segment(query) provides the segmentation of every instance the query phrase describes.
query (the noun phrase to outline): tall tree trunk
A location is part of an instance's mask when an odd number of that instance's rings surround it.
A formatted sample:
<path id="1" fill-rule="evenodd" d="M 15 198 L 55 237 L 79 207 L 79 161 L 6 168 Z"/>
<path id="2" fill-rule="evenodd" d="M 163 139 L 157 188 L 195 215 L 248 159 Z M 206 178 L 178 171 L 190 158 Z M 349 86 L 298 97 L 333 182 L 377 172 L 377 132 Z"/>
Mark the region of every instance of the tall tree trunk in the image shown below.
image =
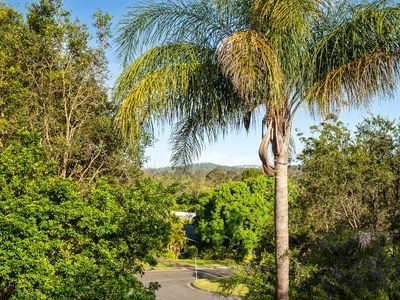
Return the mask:
<path id="1" fill-rule="evenodd" d="M 288 147 L 284 146 L 279 156 L 275 158 L 275 207 L 274 211 L 275 231 L 275 250 L 276 272 L 276 298 L 279 300 L 289 299 L 289 258 L 288 254 L 289 246 L 288 221 Z"/>
<path id="2" fill-rule="evenodd" d="M 275 194 L 274 213 L 275 235 L 275 251 L 276 273 L 276 299 L 281 300 L 285 300 L 289 299 L 289 257 L 288 210 L 288 154 L 291 128 L 292 124 L 292 118 L 288 110 L 286 108 L 279 110 L 269 111 L 264 119 L 267 125 L 267 131 L 262 140 L 259 151 L 259 155 L 263 165 L 264 173 L 268 176 L 275 176 Z M 270 144 L 275 158 L 274 162 L 274 166 L 270 165 L 268 161 L 269 146 Z"/>

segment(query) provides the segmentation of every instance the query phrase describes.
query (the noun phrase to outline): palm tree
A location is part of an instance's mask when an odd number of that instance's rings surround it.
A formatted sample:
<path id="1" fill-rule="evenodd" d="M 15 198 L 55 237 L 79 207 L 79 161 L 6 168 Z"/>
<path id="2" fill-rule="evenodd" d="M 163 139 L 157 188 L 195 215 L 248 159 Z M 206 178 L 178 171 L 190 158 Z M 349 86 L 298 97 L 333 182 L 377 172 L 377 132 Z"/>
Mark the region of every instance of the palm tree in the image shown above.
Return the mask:
<path id="1" fill-rule="evenodd" d="M 399 45 L 400 13 L 399 6 L 383 1 L 355 3 L 343 3 L 338 1 L 308 0 L 184 0 L 159 2 L 132 7 L 120 24 L 118 40 L 120 56 L 126 67 L 117 82 L 113 97 L 121 104 L 116 122 L 127 138 L 139 135 L 142 129 L 157 123 L 174 125 L 171 140 L 173 152 L 172 161 L 175 165 L 186 165 L 199 155 L 207 140 L 213 142 L 220 136 L 244 126 L 247 130 L 259 121 L 266 130 L 261 142 L 259 153 L 265 173 L 269 176 L 275 176 L 275 221 L 276 299 L 288 299 L 289 282 L 288 191 L 287 186 L 288 156 L 291 130 L 294 113 L 302 106 L 308 108 L 312 115 L 324 115 L 344 107 L 351 107 L 366 104 L 376 95 L 393 92 L 399 71 L 400 49 Z"/>

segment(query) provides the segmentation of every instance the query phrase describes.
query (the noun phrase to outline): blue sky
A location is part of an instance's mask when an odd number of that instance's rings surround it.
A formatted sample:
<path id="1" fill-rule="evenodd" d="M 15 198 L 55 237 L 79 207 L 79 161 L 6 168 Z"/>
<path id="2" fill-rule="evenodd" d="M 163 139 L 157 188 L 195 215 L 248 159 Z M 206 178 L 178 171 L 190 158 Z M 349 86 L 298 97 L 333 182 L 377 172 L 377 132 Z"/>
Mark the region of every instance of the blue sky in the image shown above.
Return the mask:
<path id="1" fill-rule="evenodd" d="M 223 139 L 221 138 L 217 143 L 207 146 L 199 160 L 196 162 L 211 162 L 223 165 L 259 165 L 258 152 L 258 148 L 261 138 L 261 128 L 252 128 L 251 132 L 247 134 L 244 129 L 236 133 L 233 133 Z M 72 16 L 77 17 L 83 23 L 90 25 L 92 22 L 91 17 L 94 11 L 99 8 L 110 13 L 113 17 L 113 29 L 127 10 L 129 6 L 139 2 L 123 0 L 114 0 L 110 1 L 102 0 L 64 0 L 64 7 L 68 10 L 72 12 Z M 393 99 L 376 99 L 370 107 L 365 108 L 354 111 L 343 111 L 338 117 L 351 128 L 355 128 L 355 125 L 371 113 L 378 114 L 393 119 L 398 119 L 400 112 L 400 92 L 397 92 Z M 155 131 L 155 136 L 158 140 L 153 147 L 147 149 L 146 154 L 150 158 L 145 167 L 161 167 L 169 165 L 170 155 L 168 141 L 170 131 L 169 128 L 157 128 Z M 312 119 L 306 110 L 298 111 L 294 121 L 294 128 L 308 135 L 310 126 L 319 123 L 319 119 Z M 121 70 L 121 68 L 115 53 L 116 46 L 114 44 L 109 52 L 108 50 L 109 68 L 111 75 L 110 86 Z M 23 1 L 5 0 L 6 4 L 17 5 L 17 10 L 24 11 L 24 3 L 29 1 Z M 297 152 L 301 151 L 302 146 L 295 135 L 295 131 L 293 131 L 296 142 L 296 148 Z M 146 3 L 146 1 L 142 1 L 139 3 Z"/>

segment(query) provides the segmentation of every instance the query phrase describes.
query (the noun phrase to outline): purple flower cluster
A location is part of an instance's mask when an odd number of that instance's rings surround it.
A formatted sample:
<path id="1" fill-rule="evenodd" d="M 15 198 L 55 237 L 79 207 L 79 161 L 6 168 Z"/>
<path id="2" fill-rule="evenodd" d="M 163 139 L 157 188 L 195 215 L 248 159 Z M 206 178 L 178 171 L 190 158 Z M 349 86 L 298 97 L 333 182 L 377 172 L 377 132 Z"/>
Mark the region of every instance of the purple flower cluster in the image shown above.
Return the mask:
<path id="1" fill-rule="evenodd" d="M 374 233 L 370 232 L 366 232 L 368 233 L 361 233 L 358 237 L 358 241 L 360 246 L 363 248 L 367 246 L 371 243 L 372 238 L 374 235 Z"/>

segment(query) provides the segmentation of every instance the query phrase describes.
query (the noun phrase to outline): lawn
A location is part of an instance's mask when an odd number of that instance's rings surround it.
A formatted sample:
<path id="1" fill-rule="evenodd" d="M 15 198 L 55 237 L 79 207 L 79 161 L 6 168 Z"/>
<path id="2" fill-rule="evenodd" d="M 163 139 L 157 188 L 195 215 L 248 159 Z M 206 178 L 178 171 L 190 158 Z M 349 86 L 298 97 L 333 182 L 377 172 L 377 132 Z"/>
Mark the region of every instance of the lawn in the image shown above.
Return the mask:
<path id="1" fill-rule="evenodd" d="M 215 278 L 210 280 L 206 279 L 200 279 L 191 283 L 197 288 L 213 292 L 222 293 L 221 282 L 224 278 Z M 241 284 L 240 285 L 236 287 L 232 290 L 226 292 L 231 295 L 240 296 L 245 296 L 248 292 L 248 288 Z"/>

